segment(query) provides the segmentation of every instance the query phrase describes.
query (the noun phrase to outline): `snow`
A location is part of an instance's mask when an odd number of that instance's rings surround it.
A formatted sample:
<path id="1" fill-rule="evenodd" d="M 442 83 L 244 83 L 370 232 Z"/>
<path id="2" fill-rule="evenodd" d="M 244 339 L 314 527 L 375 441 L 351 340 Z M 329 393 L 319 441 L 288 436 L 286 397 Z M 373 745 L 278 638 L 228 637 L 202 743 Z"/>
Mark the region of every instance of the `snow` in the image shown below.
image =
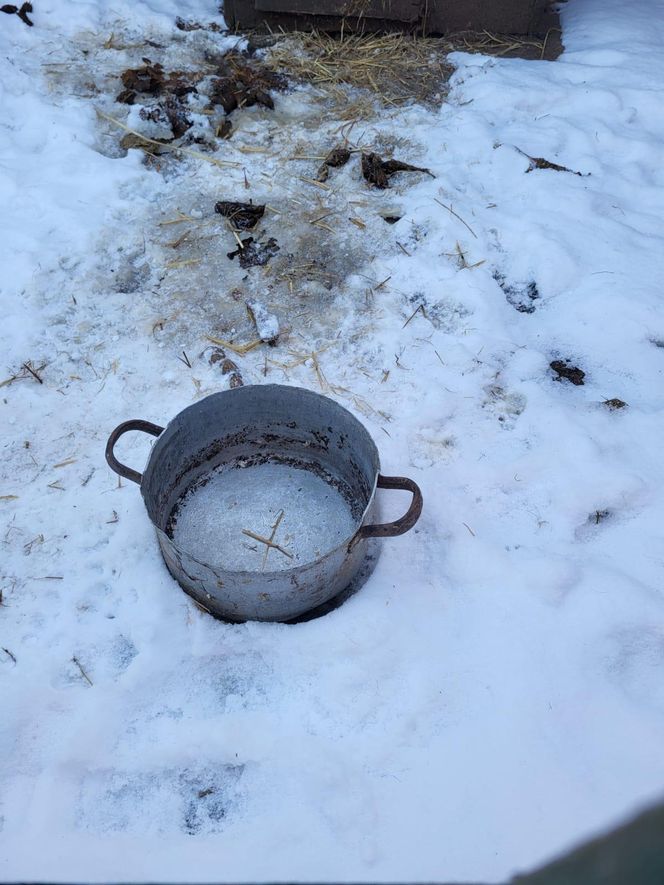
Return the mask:
<path id="1" fill-rule="evenodd" d="M 235 114 L 236 132 L 218 155 L 240 165 L 223 169 L 191 157 L 146 168 L 139 150 L 119 151 L 120 131 L 96 116 L 95 108 L 117 116 L 118 73 L 144 56 L 146 48 L 103 48 L 112 33 L 120 46 L 148 38 L 167 47 L 169 70 L 210 46 L 230 48 L 237 38 L 173 30 L 174 16 L 220 22 L 208 0 L 120 0 L 107 4 L 47 0 L 36 5 L 32 30 L 12 15 L 0 19 L 0 139 L 2 376 L 26 376 L 0 389 L 3 434 L 0 473 L 0 680 L 0 879 L 250 881 L 259 880 L 500 881 L 621 820 L 664 791 L 664 599 L 662 594 L 664 346 L 661 294 L 664 120 L 659 112 L 664 10 L 656 0 L 570 0 L 563 10 L 565 52 L 555 64 L 456 54 L 451 93 L 439 109 L 411 106 L 362 122 L 349 134 L 370 149 L 430 168 L 436 177 L 400 174 L 383 194 L 361 181 L 358 157 L 329 175 L 330 192 L 302 183 L 318 163 L 294 165 L 291 155 L 325 154 L 346 119 L 323 114 L 315 90 L 302 87 L 275 97 L 275 112 L 252 108 Z M 360 417 L 379 445 L 384 473 L 410 475 L 422 486 L 426 508 L 415 531 L 383 542 L 374 572 L 357 594 L 325 617 L 297 625 L 223 625 L 196 609 L 165 571 L 138 489 L 108 471 L 102 453 L 111 428 L 135 416 L 163 424 L 193 401 L 230 383 L 208 356 L 206 335 L 249 341 L 254 335 L 243 301 L 256 297 L 280 320 L 280 344 L 233 357 L 245 382 L 280 381 L 324 390 Z M 269 267 L 244 270 L 225 256 L 236 243 L 212 208 L 217 198 L 269 203 L 262 230 L 282 245 Z M 334 279 L 278 276 L 298 261 L 321 253 Z M 587 373 L 583 387 L 556 380 L 548 363 L 568 359 Z M 141 470 L 149 444 L 138 436 L 119 445 L 121 459 Z M 178 249 L 166 244 L 183 234 L 178 212 L 202 223 Z M 586 176 L 535 168 L 521 152 L 563 165 Z M 383 491 L 385 519 L 402 515 L 402 496 Z M 329 231 L 308 223 L 327 208 L 337 213 Z M 43 384 L 20 367 L 29 360 Z M 402 215 L 389 226 L 378 215 Z M 610 397 L 629 404 L 612 411 Z"/>
<path id="2" fill-rule="evenodd" d="M 246 302 L 247 309 L 249 310 L 255 325 L 258 336 L 264 343 L 275 343 L 279 335 L 279 322 L 277 317 L 269 312 L 265 306 L 260 302 L 256 300 Z"/>

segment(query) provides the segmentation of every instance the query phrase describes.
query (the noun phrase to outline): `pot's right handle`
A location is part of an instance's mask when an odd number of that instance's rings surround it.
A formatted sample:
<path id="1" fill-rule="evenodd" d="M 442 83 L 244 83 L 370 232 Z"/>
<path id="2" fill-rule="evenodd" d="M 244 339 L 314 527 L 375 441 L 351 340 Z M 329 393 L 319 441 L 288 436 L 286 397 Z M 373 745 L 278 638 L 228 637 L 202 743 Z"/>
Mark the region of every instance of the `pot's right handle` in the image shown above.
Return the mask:
<path id="1" fill-rule="evenodd" d="M 393 489 L 410 491 L 413 496 L 409 509 L 403 517 L 391 523 L 363 526 L 358 533 L 358 538 L 385 537 L 401 535 L 410 530 L 416 523 L 420 517 L 423 505 L 423 497 L 420 489 L 414 481 L 405 477 L 389 477 L 378 475 L 377 487 L 383 489 Z"/>
<path id="2" fill-rule="evenodd" d="M 111 469 L 121 476 L 133 481 L 140 485 L 142 480 L 142 474 L 120 463 L 115 456 L 114 451 L 114 446 L 122 435 L 130 431 L 141 431 L 157 437 L 163 432 L 164 428 L 150 422 L 139 419 L 133 419 L 122 423 L 110 434 L 106 447 L 105 453 L 106 459 Z"/>

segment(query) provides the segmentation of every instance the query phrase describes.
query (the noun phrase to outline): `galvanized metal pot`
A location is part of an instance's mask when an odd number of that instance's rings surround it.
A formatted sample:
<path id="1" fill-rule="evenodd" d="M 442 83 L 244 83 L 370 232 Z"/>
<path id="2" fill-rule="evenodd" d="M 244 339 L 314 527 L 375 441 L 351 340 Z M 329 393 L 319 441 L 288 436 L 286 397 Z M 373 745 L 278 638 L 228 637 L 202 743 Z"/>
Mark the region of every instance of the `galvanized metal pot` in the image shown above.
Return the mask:
<path id="1" fill-rule="evenodd" d="M 328 601 L 346 588 L 362 565 L 368 538 L 400 535 L 414 526 L 422 510 L 422 495 L 417 485 L 409 478 L 381 476 L 378 451 L 368 432 L 352 414 L 329 398 L 304 389 L 280 385 L 253 385 L 213 394 L 180 412 L 165 429 L 144 420 L 125 421 L 110 434 L 105 453 L 110 467 L 120 475 L 139 484 L 148 514 L 154 525 L 163 557 L 171 574 L 192 598 L 209 613 L 227 620 L 288 621 Z M 349 511 L 348 534 L 326 542 L 326 495 L 311 509 L 302 505 L 289 515 L 297 536 L 297 524 L 311 536 L 312 513 L 317 515 L 320 555 L 300 563 L 294 554 L 267 537 L 246 531 L 225 539 L 204 555 L 183 548 L 174 529 L 184 500 L 216 475 L 237 481 L 256 476 L 246 469 L 279 464 L 296 476 L 317 476 L 329 486 L 330 495 L 341 495 Z M 157 437 L 143 475 L 119 462 L 113 453 L 116 442 L 127 431 L 141 431 Z M 403 489 L 412 492 L 411 506 L 401 519 L 388 524 L 372 524 L 377 489 Z M 225 566 L 224 544 L 231 545 L 236 562 L 240 544 L 246 544 L 253 537 L 258 539 L 251 550 L 269 548 L 270 558 L 251 552 L 251 561 L 239 568 Z"/>

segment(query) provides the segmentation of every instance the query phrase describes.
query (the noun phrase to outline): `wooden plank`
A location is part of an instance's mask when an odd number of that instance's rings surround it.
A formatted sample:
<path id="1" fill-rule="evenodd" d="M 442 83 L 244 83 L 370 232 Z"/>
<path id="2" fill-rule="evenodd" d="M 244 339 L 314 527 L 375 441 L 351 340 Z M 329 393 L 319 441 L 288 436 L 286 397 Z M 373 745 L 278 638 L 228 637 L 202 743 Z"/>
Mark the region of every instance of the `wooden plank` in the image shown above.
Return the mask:
<path id="1" fill-rule="evenodd" d="M 467 30 L 486 30 L 504 34 L 548 36 L 546 58 L 555 59 L 561 50 L 558 14 L 545 14 L 546 0 L 224 0 L 224 15 L 230 28 L 251 29 L 267 32 L 281 29 L 299 31 L 319 30 L 332 33 L 358 31 L 365 33 L 398 29 L 409 31 L 422 26 L 426 7 L 426 33 L 431 35 L 452 33 Z M 368 14 L 357 18 L 357 10 L 367 6 Z"/>
<path id="2" fill-rule="evenodd" d="M 420 17 L 423 5 L 422 0 L 255 0 L 255 9 L 260 12 L 336 16 L 354 18 L 370 18 L 403 22 L 416 22 Z"/>

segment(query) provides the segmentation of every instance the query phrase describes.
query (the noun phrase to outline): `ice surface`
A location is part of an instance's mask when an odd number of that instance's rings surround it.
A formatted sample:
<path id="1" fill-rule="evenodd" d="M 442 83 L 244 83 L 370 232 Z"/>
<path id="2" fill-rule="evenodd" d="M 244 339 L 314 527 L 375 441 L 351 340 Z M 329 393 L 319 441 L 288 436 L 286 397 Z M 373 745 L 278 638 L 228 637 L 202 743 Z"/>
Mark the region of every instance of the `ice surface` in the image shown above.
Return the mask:
<path id="1" fill-rule="evenodd" d="M 347 501 L 335 487 L 310 471 L 276 463 L 268 463 L 263 465 L 215 471 L 188 493 L 178 507 L 173 536 L 180 549 L 189 553 L 201 562 L 232 571 L 273 571 L 292 568 L 314 561 L 352 536 L 356 526 Z M 273 539 L 286 553 L 270 547 L 267 557 L 265 544 L 243 533 L 246 529 L 269 540 L 276 520 L 280 520 Z"/>

